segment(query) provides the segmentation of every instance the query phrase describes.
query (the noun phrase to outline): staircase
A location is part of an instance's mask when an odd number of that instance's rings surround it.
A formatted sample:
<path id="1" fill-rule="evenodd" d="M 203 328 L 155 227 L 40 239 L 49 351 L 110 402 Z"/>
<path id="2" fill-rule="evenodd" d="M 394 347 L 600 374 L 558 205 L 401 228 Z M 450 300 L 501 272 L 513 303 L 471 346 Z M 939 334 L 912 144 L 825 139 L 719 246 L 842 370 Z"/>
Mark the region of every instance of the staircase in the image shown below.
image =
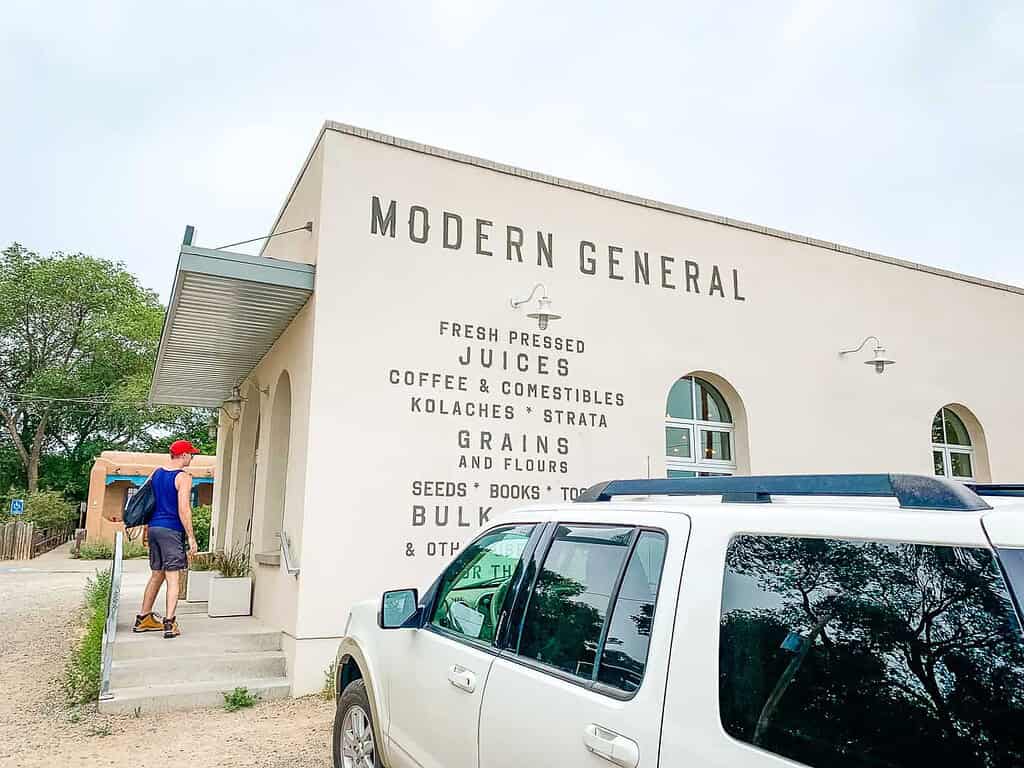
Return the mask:
<path id="1" fill-rule="evenodd" d="M 161 632 L 133 633 L 132 627 L 141 596 L 129 593 L 122 596 L 114 642 L 110 678 L 110 697 L 99 702 L 100 711 L 106 713 L 146 713 L 224 705 L 224 693 L 243 686 L 262 700 L 287 697 L 290 692 L 281 633 L 270 629 L 252 617 L 208 618 L 206 603 L 178 603 L 177 615 L 182 635 L 173 639 L 165 639 Z M 157 607 L 163 604 L 162 593 L 157 599 Z"/>

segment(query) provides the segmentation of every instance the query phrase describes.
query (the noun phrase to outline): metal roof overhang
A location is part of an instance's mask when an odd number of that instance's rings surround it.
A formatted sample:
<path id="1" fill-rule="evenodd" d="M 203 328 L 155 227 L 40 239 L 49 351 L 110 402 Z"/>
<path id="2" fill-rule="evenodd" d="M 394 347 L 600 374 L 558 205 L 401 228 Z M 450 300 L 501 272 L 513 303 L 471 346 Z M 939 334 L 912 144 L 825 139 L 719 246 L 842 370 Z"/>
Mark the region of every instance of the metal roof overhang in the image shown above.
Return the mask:
<path id="1" fill-rule="evenodd" d="M 149 398 L 152 404 L 217 407 L 230 395 L 232 387 L 242 382 L 262 359 L 312 294 L 316 269 L 310 265 L 186 245 L 181 248 L 169 306 L 164 323 Z"/>

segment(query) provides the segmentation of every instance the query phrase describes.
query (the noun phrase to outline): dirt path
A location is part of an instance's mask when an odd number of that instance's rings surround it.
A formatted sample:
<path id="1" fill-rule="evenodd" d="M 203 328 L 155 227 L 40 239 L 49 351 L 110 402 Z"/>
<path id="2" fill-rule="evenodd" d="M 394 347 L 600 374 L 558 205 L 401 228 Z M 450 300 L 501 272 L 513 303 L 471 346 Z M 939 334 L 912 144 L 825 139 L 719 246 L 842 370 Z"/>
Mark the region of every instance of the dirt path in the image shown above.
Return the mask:
<path id="1" fill-rule="evenodd" d="M 75 562 L 57 551 L 31 562 L 0 561 L 0 764 L 4 768 L 37 768 L 67 765 L 85 768 L 156 768 L 185 761 L 209 767 L 326 768 L 330 765 L 330 741 L 333 704 L 315 696 L 267 703 L 232 714 L 218 709 L 136 717 L 100 715 L 94 705 L 70 709 L 64 701 L 59 681 L 78 632 L 77 614 L 85 581 L 101 564 Z"/>

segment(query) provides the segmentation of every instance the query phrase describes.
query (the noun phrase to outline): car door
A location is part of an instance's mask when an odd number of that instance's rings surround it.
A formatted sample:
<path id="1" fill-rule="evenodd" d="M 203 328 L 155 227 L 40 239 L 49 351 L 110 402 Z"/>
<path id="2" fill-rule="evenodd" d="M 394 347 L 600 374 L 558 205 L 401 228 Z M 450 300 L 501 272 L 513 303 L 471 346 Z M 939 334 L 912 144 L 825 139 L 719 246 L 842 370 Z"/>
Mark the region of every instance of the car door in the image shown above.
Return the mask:
<path id="1" fill-rule="evenodd" d="M 416 630 L 399 630 L 390 654 L 388 748 L 394 768 L 478 768 L 477 726 L 482 695 L 496 653 L 495 636 L 500 624 L 501 605 L 519 573 L 523 553 L 539 539 L 539 526 L 523 524 L 502 526 L 486 532 L 466 548 L 444 572 L 428 605 L 424 625 Z"/>
<path id="2" fill-rule="evenodd" d="M 485 691 L 480 720 L 480 768 L 512 768 L 547 765 L 563 768 L 599 768 L 612 764 L 624 766 L 657 766 L 665 680 L 676 602 L 690 524 L 685 515 L 659 516 L 657 526 L 576 524 L 560 523 L 547 538 L 532 587 L 521 592 L 525 606 L 514 605 L 511 617 L 520 624 L 509 636 L 508 646 L 493 663 Z"/>

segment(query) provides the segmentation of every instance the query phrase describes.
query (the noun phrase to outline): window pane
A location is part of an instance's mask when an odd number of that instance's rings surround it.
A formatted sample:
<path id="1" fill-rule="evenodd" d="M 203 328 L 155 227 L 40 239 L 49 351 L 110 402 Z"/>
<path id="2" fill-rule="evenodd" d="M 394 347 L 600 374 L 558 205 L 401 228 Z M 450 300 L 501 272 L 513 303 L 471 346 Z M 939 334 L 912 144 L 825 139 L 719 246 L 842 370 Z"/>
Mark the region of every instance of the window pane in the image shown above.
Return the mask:
<path id="1" fill-rule="evenodd" d="M 667 469 L 667 478 L 688 478 L 697 477 L 697 472 L 690 470 L 685 470 Z"/>
<path id="2" fill-rule="evenodd" d="M 666 456 L 673 458 L 692 458 L 690 430 L 685 428 L 671 427 L 666 427 Z"/>
<path id="3" fill-rule="evenodd" d="M 1024 765 L 1024 696 L 1024 641 L 1006 586 L 988 549 L 742 535 L 729 544 L 720 633 L 720 714 L 723 726 L 734 737 L 808 765 L 822 768 L 951 766 L 977 768 Z"/>
<path id="4" fill-rule="evenodd" d="M 934 474 L 938 476 L 945 476 L 945 468 L 944 451 L 933 451 Z"/>
<path id="5" fill-rule="evenodd" d="M 666 537 L 661 533 L 646 531 L 641 533 L 627 569 L 613 609 L 609 628 L 598 671 L 598 681 L 627 692 L 633 692 L 639 688 L 645 669 L 656 602 L 666 547 Z"/>
<path id="6" fill-rule="evenodd" d="M 701 430 L 701 454 L 703 458 L 727 461 L 732 461 L 730 433 L 722 432 L 709 430 Z"/>
<path id="7" fill-rule="evenodd" d="M 672 418 L 693 419 L 693 401 L 692 380 L 688 377 L 678 379 L 671 389 L 668 398 L 666 415 Z"/>
<path id="8" fill-rule="evenodd" d="M 1021 613 L 1024 608 L 1024 549 L 1005 549 L 999 549 L 999 557 L 1004 569 L 1018 608 L 1018 617 L 1024 619 L 1024 614 Z"/>
<path id="9" fill-rule="evenodd" d="M 563 525 L 558 530 L 549 550 L 527 609 L 519 651 L 520 655 L 529 657 L 577 676 L 589 679 L 593 676 L 596 650 L 608 609 L 611 591 L 621 569 L 633 532 L 633 528 Z"/>
<path id="10" fill-rule="evenodd" d="M 958 445 L 971 446 L 971 441 L 967 429 L 962 421 L 952 410 L 945 408 L 943 411 L 945 421 L 946 433 L 946 443 L 952 445 Z"/>
<path id="11" fill-rule="evenodd" d="M 492 643 L 501 605 L 534 525 L 521 525 L 501 529 L 488 533 L 466 548 L 444 573 L 439 590 L 439 596 L 432 619 L 434 625 L 469 638 Z"/>
<path id="12" fill-rule="evenodd" d="M 931 431 L 931 439 L 933 444 L 941 444 L 945 443 L 945 439 L 943 429 L 943 409 L 941 409 L 936 414 L 933 420 Z"/>
<path id="13" fill-rule="evenodd" d="M 970 454 L 953 451 L 950 451 L 950 461 L 952 478 L 969 478 L 973 477 Z"/>
<path id="14" fill-rule="evenodd" d="M 694 382 L 696 389 L 697 419 L 707 421 L 726 423 L 732 423 L 731 414 L 724 399 L 717 389 L 707 382 L 695 377 Z"/>

